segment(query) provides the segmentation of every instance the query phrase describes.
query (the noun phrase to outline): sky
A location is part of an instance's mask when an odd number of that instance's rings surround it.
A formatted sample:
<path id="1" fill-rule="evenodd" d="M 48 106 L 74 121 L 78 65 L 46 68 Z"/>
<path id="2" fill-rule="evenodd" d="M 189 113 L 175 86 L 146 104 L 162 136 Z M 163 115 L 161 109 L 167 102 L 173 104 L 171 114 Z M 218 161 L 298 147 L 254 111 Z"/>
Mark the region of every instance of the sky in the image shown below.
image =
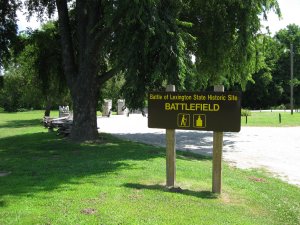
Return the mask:
<path id="1" fill-rule="evenodd" d="M 25 30 L 27 29 L 25 28 L 32 28 L 33 30 L 39 28 L 40 26 L 40 21 L 39 23 L 35 17 L 33 18 L 29 21 L 27 21 L 26 16 L 23 12 L 19 11 L 17 11 L 18 23 L 17 21 L 18 26 L 18 30 L 19 32 Z"/>
<path id="2" fill-rule="evenodd" d="M 277 15 L 276 16 L 274 12 L 269 13 L 268 16 L 268 21 L 262 21 L 263 26 L 269 26 L 269 28 L 273 36 L 278 30 L 285 28 L 289 24 L 294 23 L 300 26 L 300 0 L 278 0 L 280 8 L 281 8 L 282 15 L 282 19 L 279 19 Z M 22 12 L 18 12 L 18 16 L 19 20 L 18 24 L 19 28 L 19 31 L 27 29 L 26 28 L 26 27 L 30 27 L 33 29 L 39 28 L 40 24 L 36 19 L 37 18 L 33 18 L 28 22 L 26 21 L 26 17 Z"/>
<path id="3" fill-rule="evenodd" d="M 270 31 L 273 36 L 278 30 L 286 28 L 287 25 L 294 23 L 300 26 L 300 0 L 278 0 L 282 15 L 282 17 L 280 20 L 278 17 L 274 12 L 269 13 L 268 16 L 268 21 L 262 21 L 262 25 L 267 26 L 269 26 Z"/>

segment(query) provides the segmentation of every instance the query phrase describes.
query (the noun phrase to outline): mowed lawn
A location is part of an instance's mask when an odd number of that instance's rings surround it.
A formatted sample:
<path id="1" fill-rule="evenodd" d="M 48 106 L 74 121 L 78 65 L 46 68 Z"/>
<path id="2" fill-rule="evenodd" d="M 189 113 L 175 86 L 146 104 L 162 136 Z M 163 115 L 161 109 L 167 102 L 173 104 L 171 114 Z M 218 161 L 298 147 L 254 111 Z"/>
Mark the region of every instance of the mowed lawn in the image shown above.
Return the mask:
<path id="1" fill-rule="evenodd" d="M 247 116 L 247 125 L 246 122 L 246 117 L 242 117 L 242 126 L 258 126 L 281 127 L 296 126 L 300 126 L 300 112 L 295 111 L 292 116 L 290 112 L 291 111 L 287 110 L 284 112 L 277 112 L 279 111 L 268 112 L 264 111 L 260 112 L 259 111 L 251 112 L 251 116 Z M 281 115 L 281 123 L 279 119 L 279 118 Z"/>
<path id="2" fill-rule="evenodd" d="M 224 164 L 223 173 L 223 194 L 218 196 L 211 193 L 212 159 L 189 154 L 177 153 L 177 184 L 183 191 L 171 192 L 165 188 L 165 149 L 147 145 L 117 139 L 107 134 L 101 134 L 100 140 L 95 143 L 73 143 L 66 139 L 59 137 L 43 128 L 40 122 L 43 115 L 43 111 L 33 111 L 20 113 L 0 113 L 0 224 L 151 224 L 296 224 L 300 224 L 300 188 L 285 183 L 261 171 L 249 171 L 233 168 Z"/>

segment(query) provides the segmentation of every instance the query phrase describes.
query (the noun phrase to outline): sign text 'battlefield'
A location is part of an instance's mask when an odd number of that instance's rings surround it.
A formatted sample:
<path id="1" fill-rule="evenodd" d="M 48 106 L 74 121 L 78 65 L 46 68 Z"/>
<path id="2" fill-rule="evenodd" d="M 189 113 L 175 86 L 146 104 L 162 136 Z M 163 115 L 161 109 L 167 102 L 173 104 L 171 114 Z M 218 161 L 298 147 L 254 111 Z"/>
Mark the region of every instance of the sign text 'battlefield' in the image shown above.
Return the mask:
<path id="1" fill-rule="evenodd" d="M 240 131 L 241 121 L 241 97 L 239 92 L 150 92 L 148 96 L 148 127 L 153 128 L 178 129 L 191 130 L 223 131 L 238 132 Z"/>

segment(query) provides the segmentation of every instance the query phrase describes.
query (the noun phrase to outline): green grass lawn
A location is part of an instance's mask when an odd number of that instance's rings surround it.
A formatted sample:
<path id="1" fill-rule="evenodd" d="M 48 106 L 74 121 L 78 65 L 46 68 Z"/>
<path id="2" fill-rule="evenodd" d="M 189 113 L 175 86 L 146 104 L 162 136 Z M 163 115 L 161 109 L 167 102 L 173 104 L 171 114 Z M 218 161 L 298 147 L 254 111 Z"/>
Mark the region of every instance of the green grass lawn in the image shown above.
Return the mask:
<path id="1" fill-rule="evenodd" d="M 210 158 L 181 153 L 177 157 L 177 184 L 182 188 L 182 192 L 176 193 L 165 190 L 165 149 L 147 145 L 120 140 L 106 134 L 101 135 L 102 139 L 97 143 L 88 143 L 78 144 L 59 137 L 43 128 L 40 122 L 43 115 L 42 110 L 24 113 L 0 114 L 0 173 L 8 172 L 6 176 L 0 176 L 0 224 L 151 224 L 300 224 L 300 188 L 285 183 L 275 178 L 271 178 L 265 173 L 261 171 L 247 171 L 234 168 L 224 165 L 223 176 L 223 193 L 220 197 L 211 193 L 211 175 L 212 163 Z"/>
<path id="2" fill-rule="evenodd" d="M 268 126 L 279 127 L 296 126 L 300 126 L 300 112 L 294 112 L 293 116 L 288 110 L 286 112 L 264 112 L 266 111 L 261 112 L 257 111 L 255 112 L 251 112 L 251 116 L 248 116 L 246 125 L 246 118 L 244 117 L 240 118 L 242 119 L 242 126 Z M 281 123 L 279 123 L 279 113 L 281 114 Z"/>

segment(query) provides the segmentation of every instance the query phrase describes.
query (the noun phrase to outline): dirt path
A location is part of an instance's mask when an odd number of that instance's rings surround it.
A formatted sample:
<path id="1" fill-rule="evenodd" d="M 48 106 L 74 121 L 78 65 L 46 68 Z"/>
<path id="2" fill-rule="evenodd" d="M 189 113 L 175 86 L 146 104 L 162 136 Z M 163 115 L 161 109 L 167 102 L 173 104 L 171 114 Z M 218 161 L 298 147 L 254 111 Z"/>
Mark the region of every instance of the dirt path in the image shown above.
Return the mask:
<path id="1" fill-rule="evenodd" d="M 263 127 L 243 127 L 240 133 L 224 133 L 224 138 L 223 159 L 231 164 L 243 169 L 252 168 L 263 168 L 269 171 L 273 174 L 290 183 L 300 186 L 300 127 L 279 128 Z M 107 132 L 126 139 L 161 146 L 165 146 L 165 130 L 161 129 L 151 129 L 147 127 L 147 118 L 137 115 L 130 115 L 129 117 L 123 116 L 102 117 L 98 118 L 98 123 L 101 132 Z M 200 154 L 212 155 L 212 132 L 184 131 L 176 130 L 176 145 L 178 150 L 182 150 L 189 151 Z"/>

